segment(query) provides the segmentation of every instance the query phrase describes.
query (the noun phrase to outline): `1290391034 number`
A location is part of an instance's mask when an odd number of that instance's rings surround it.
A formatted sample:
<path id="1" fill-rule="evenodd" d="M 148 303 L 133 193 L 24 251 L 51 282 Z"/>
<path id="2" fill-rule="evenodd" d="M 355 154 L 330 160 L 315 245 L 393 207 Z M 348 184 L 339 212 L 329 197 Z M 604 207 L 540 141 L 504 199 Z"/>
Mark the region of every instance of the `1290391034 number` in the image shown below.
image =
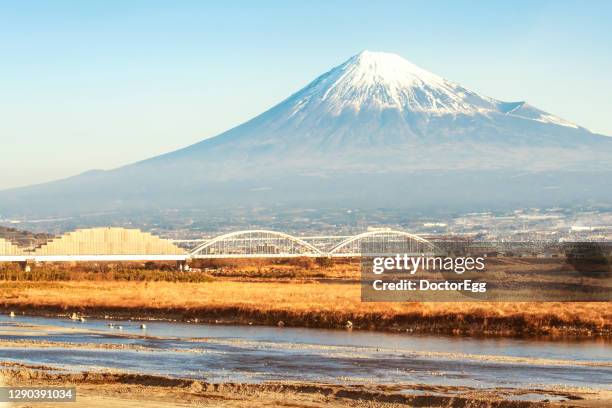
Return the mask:
<path id="1" fill-rule="evenodd" d="M 76 400 L 76 389 L 73 387 L 55 388 L 57 387 L 0 387 L 0 402 L 14 402 L 18 401 L 25 402 L 32 402 L 36 401 L 47 402 L 70 402 Z"/>

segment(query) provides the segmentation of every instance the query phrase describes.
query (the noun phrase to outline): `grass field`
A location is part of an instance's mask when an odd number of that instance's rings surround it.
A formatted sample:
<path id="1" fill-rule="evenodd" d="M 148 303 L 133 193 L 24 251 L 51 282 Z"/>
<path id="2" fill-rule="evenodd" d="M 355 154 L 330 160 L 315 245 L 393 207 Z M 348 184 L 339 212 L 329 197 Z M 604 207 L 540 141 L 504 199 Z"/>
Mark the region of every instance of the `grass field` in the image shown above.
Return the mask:
<path id="1" fill-rule="evenodd" d="M 360 286 L 355 283 L 325 283 L 306 281 L 301 283 L 269 282 L 243 282 L 219 280 L 199 283 L 177 282 L 57 281 L 38 281 L 0 282 L 0 304 L 6 311 L 71 314 L 75 312 L 93 316 L 112 316 L 116 318 L 162 318 L 205 322 L 277 325 L 281 321 L 287 326 L 330 328 L 344 328 L 352 324 L 353 329 L 469 335 L 612 337 L 612 305 L 608 303 L 443 303 L 362 303 L 360 297 Z"/>

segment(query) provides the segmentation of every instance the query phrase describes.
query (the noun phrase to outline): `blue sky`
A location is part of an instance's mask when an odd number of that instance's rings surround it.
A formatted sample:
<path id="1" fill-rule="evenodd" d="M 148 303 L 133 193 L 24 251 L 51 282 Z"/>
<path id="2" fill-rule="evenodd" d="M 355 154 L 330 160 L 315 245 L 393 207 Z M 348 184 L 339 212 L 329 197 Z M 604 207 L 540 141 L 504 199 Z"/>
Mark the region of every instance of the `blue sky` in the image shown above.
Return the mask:
<path id="1" fill-rule="evenodd" d="M 0 2 L 0 113 L 1 171 L 0 189 L 61 178 L 95 168 L 108 169 L 182 147 L 217 134 L 256 115 L 288 96 L 322 73 L 364 49 L 394 52 L 422 67 L 483 94 L 502 100 L 525 100 L 538 107 L 600 133 L 612 135 L 612 2 L 602 1 L 463 1 L 396 2 L 320 1 L 302 2 L 160 1 L 13 1 Z"/>

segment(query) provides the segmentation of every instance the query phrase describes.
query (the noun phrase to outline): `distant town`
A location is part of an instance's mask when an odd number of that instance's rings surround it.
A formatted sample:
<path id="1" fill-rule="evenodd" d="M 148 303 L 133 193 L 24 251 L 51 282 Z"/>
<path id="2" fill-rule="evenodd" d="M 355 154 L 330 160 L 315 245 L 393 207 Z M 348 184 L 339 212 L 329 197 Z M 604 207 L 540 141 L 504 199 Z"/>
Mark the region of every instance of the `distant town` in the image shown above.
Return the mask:
<path id="1" fill-rule="evenodd" d="M 379 209 L 344 209 L 340 210 L 302 209 L 249 209 L 228 211 L 198 210 L 164 211 L 126 215 L 109 213 L 75 217 L 38 219 L 34 218 L 17 219 L 0 217 L 0 237 L 10 240 L 23 246 L 34 245 L 38 242 L 74 229 L 101 226 L 110 226 L 128 228 L 137 228 L 171 240 L 202 240 L 238 230 L 261 229 L 286 232 L 298 236 L 306 237 L 351 235 L 375 228 L 390 228 L 428 237 L 444 236 L 469 238 L 474 240 L 497 241 L 612 241 L 612 211 L 599 209 L 526 208 L 502 212 L 476 212 L 429 216 L 407 211 Z"/>

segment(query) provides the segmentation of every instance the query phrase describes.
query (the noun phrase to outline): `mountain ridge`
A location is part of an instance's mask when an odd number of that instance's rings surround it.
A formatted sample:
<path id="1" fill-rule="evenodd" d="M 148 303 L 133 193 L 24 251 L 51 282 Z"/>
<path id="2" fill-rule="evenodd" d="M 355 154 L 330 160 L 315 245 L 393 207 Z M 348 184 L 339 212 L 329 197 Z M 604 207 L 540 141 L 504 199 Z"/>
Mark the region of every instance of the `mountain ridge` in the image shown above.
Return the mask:
<path id="1" fill-rule="evenodd" d="M 547 124 L 577 130 L 587 134 L 594 135 L 586 129 L 534 107 L 526 102 L 503 102 L 471 91 L 453 82 L 428 72 L 394 54 L 363 51 L 340 65 L 321 75 L 303 88 L 260 115 L 217 136 L 161 156 L 168 159 L 173 153 L 181 155 L 191 148 L 197 154 L 202 153 L 198 147 L 213 148 L 230 141 L 235 147 L 259 145 L 264 148 L 274 144 L 281 145 L 295 135 L 302 137 L 300 141 L 313 144 L 319 148 L 326 142 L 337 146 L 346 133 L 345 127 L 364 127 L 366 131 L 372 133 L 367 127 L 388 125 L 386 129 L 387 135 L 401 134 L 421 139 L 432 133 L 428 122 L 443 120 L 457 122 L 471 120 L 474 115 L 481 115 L 485 121 L 496 120 L 491 115 L 514 118 L 532 122 L 536 125 Z M 317 127 L 323 128 L 321 140 L 311 141 L 302 136 L 307 135 L 312 139 Z M 365 124 L 360 119 L 365 115 L 372 115 L 374 119 Z M 401 69 L 406 67 L 410 70 L 403 74 Z M 457 123 L 446 123 L 445 127 L 453 126 Z M 266 131 L 258 131 L 262 124 Z"/>

